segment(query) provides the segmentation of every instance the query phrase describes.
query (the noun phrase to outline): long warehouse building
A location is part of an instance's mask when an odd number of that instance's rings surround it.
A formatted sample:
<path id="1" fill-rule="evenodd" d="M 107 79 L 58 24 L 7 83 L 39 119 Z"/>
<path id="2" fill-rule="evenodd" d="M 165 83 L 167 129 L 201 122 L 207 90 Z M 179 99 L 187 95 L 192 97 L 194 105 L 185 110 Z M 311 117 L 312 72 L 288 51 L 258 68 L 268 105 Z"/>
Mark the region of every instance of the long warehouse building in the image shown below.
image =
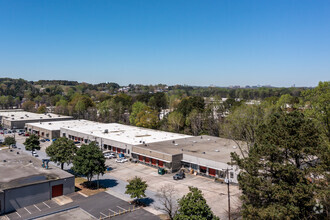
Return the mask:
<path id="1" fill-rule="evenodd" d="M 66 116 L 50 113 L 41 114 L 28 112 L 24 111 L 2 111 L 4 112 L 0 112 L 0 116 L 1 122 L 4 128 L 13 129 L 24 129 L 26 124 L 26 123 L 43 122 L 58 121 L 71 120 L 74 118 L 70 116 Z"/>

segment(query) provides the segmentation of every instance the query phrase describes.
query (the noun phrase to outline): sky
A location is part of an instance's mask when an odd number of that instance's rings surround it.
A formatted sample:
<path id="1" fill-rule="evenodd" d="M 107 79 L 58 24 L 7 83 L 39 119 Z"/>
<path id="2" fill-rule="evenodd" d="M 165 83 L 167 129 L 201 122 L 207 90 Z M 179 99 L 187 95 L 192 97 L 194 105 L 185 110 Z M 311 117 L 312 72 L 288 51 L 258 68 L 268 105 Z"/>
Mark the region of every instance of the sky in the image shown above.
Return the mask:
<path id="1" fill-rule="evenodd" d="M 0 77 L 23 78 L 28 80 L 53 79 L 72 80 L 91 83 L 108 82 L 115 82 L 121 85 L 136 84 L 156 84 L 161 83 L 169 85 L 179 84 L 205 86 L 254 85 L 293 86 L 316 86 L 318 82 L 330 80 L 330 0 L 324 0 L 199 0 L 96 0 L 28 0 L 0 0 Z"/>

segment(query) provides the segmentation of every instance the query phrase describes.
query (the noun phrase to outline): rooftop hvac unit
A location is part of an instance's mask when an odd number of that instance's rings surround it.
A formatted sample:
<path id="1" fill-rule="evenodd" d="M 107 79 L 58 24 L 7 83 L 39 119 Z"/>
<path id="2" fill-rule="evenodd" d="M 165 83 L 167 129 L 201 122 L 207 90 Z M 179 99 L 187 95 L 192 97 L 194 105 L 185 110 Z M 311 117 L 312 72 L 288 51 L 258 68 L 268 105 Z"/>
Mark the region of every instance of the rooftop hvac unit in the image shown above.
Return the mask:
<path id="1" fill-rule="evenodd" d="M 107 128 L 106 130 L 105 128 L 104 133 L 108 133 L 109 132 Z"/>

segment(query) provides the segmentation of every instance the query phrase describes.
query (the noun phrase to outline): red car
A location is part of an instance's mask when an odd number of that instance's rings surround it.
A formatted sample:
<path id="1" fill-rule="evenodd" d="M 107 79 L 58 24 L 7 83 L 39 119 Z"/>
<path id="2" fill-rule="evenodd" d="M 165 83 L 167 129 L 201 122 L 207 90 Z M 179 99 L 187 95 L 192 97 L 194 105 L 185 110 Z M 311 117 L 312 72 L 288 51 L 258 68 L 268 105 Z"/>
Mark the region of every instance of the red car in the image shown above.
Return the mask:
<path id="1" fill-rule="evenodd" d="M 26 133 L 25 136 L 30 136 L 30 134 L 28 133 Z"/>

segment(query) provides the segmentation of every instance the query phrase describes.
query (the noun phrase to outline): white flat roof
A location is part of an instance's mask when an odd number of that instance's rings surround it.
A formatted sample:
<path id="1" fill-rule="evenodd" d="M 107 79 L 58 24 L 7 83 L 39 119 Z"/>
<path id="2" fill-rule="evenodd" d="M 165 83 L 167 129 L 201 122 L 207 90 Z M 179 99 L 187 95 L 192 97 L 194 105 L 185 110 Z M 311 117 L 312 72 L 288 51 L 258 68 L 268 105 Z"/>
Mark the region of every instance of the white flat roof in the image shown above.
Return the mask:
<path id="1" fill-rule="evenodd" d="M 88 126 L 97 125 L 101 123 L 85 120 L 67 120 L 65 121 L 53 121 L 49 122 L 31 123 L 26 123 L 26 126 L 31 126 L 35 127 L 52 131 L 59 130 L 61 129 L 59 128 L 79 128 L 82 126 Z"/>
<path id="2" fill-rule="evenodd" d="M 50 113 L 41 114 L 28 112 L 24 111 L 13 111 L 11 112 L 0 112 L 0 116 L 7 119 L 7 120 L 16 121 L 32 120 L 36 120 L 40 119 L 40 120 L 44 119 L 57 118 L 73 118 L 70 116 L 66 116 Z"/>
<path id="3" fill-rule="evenodd" d="M 100 123 L 96 125 L 83 126 L 68 128 L 65 129 L 79 133 L 83 135 L 90 135 L 94 137 L 106 139 L 132 145 L 138 145 L 144 143 L 142 142 L 148 143 L 152 143 L 162 141 L 166 141 L 179 139 L 183 138 L 192 137 L 192 136 L 162 131 L 132 126 L 115 123 L 111 123 L 107 124 Z M 108 133 L 104 132 L 107 130 Z"/>

